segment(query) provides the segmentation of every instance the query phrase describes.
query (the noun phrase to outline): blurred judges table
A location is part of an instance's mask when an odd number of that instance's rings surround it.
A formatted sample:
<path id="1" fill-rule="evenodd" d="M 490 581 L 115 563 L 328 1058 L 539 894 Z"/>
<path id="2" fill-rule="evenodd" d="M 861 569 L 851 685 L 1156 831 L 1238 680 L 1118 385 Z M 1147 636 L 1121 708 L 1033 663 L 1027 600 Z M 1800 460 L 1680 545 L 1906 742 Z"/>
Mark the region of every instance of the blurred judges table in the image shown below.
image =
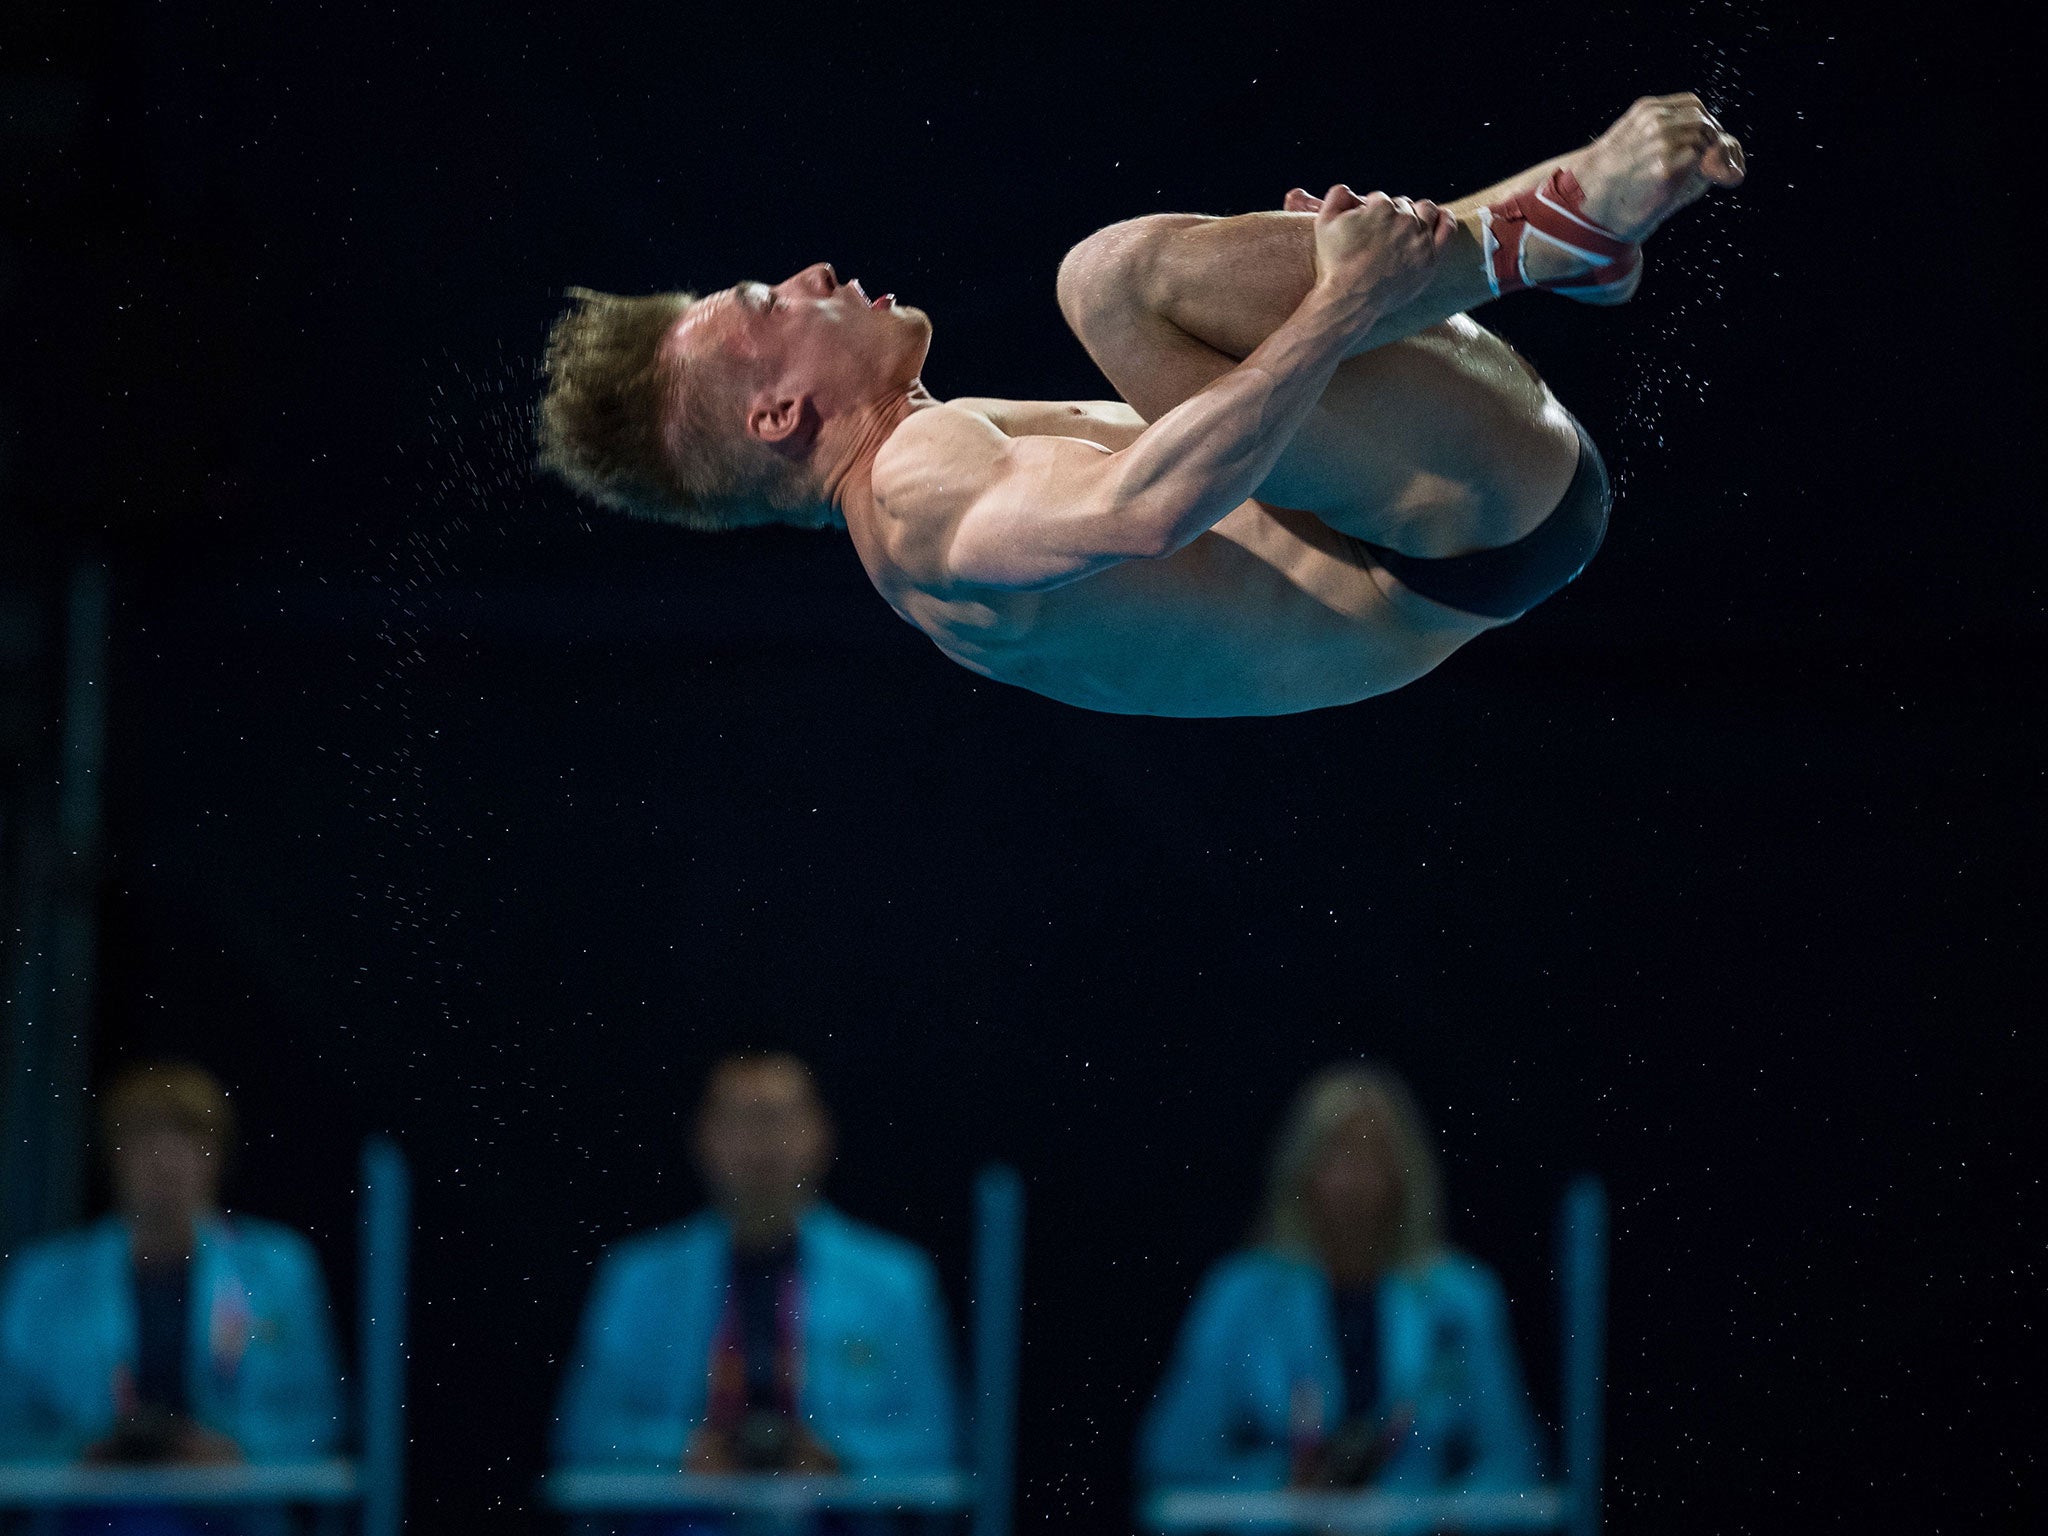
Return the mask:
<path id="1" fill-rule="evenodd" d="M 314 1530 L 341 1530 L 344 1509 L 361 1501 L 362 1489 L 355 1464 L 338 1458 L 310 1462 L 216 1467 L 114 1467 L 27 1463 L 0 1464 L 0 1531 L 57 1529 L 59 1510 L 127 1506 L 178 1506 L 202 1513 L 240 1508 L 305 1509 L 312 1513 Z M 10 1517 L 9 1510 L 27 1512 Z"/>
<path id="2" fill-rule="evenodd" d="M 1340 1536 L 1378 1536 L 1383 1533 L 1555 1531 L 1565 1524 L 1569 1503 L 1564 1490 L 1540 1486 L 1531 1490 L 1413 1494 L 1371 1490 L 1355 1492 L 1288 1491 L 1251 1493 L 1186 1490 L 1160 1494 L 1148 1503 L 1144 1525 L 1155 1532 L 1312 1531 Z"/>
<path id="3" fill-rule="evenodd" d="M 771 1473 L 706 1475 L 653 1471 L 558 1470 L 542 1480 L 545 1499 L 554 1509 L 573 1517 L 572 1530 L 603 1531 L 606 1516 L 662 1512 L 736 1517 L 745 1531 L 805 1532 L 827 1513 L 902 1516 L 901 1523 L 937 1527 L 968 1516 L 973 1536 L 1010 1536 L 1018 1357 L 1021 1325 L 1024 1198 L 1021 1177 L 1011 1168 L 991 1164 L 977 1176 L 974 1199 L 976 1226 L 971 1303 L 974 1416 L 970 1438 L 972 1471 L 882 1475 L 816 1476 Z"/>
<path id="4" fill-rule="evenodd" d="M 738 1474 L 701 1476 L 677 1473 L 565 1471 L 551 1474 L 546 1481 L 548 1499 L 559 1512 L 588 1517 L 654 1512 L 710 1514 L 737 1517 L 745 1530 L 804 1532 L 818 1515 L 829 1513 L 895 1514 L 936 1520 L 974 1512 L 977 1502 L 973 1479 L 958 1473 L 832 1476 Z"/>
<path id="5" fill-rule="evenodd" d="M 374 1137 L 362 1149 L 359 1220 L 360 1302 L 358 1329 L 360 1452 L 358 1459 L 218 1466 L 95 1466 L 70 1463 L 0 1462 L 0 1536 L 23 1529 L 32 1536 L 60 1528 L 60 1511 L 112 1507 L 180 1507 L 199 1512 L 229 1509 L 277 1511 L 279 1528 L 288 1530 L 292 1510 L 310 1510 L 315 1530 L 323 1533 L 353 1528 L 363 1536 L 400 1536 L 403 1522 L 404 1362 L 411 1219 L 410 1171 L 395 1143 Z"/>

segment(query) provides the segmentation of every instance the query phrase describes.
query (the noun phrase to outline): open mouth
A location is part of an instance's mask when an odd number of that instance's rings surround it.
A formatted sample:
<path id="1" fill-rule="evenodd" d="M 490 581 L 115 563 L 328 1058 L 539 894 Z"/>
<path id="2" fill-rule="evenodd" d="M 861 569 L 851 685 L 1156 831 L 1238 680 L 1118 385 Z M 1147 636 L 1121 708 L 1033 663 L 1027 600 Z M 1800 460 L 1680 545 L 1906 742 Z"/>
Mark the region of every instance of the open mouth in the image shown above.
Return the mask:
<path id="1" fill-rule="evenodd" d="M 885 293 L 877 297 L 870 299 L 858 279 L 853 279 L 844 284 L 845 288 L 849 289 L 870 309 L 889 309 L 894 307 L 894 293 Z"/>

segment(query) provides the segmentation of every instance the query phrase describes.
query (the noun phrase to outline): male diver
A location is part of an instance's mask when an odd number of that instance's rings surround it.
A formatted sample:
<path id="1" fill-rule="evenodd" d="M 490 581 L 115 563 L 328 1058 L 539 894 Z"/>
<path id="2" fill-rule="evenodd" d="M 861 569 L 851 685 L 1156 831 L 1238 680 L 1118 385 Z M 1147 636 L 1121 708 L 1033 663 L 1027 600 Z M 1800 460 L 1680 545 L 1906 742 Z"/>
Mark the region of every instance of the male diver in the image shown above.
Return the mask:
<path id="1" fill-rule="evenodd" d="M 1402 687 L 1484 631 L 1513 619 L 1575 577 L 1602 540 L 1611 495 L 1598 450 L 1531 367 L 1465 312 L 1507 293 L 1534 288 L 1601 305 L 1626 301 L 1642 279 L 1641 242 L 1685 205 L 1745 177 L 1744 151 L 1691 93 L 1641 99 L 1593 143 L 1449 205 L 1334 187 L 1321 199 L 1295 189 L 1279 213 L 1144 216 L 1092 234 L 1062 261 L 1056 291 L 1066 320 L 1123 399 L 1081 403 L 933 397 L 919 381 L 932 330 L 925 313 L 813 264 L 780 283 L 625 299 L 579 289 L 549 338 L 540 428 L 543 462 L 603 503 L 699 529 L 774 523 L 846 528 L 873 585 L 896 612 L 967 669 L 1093 710 L 1179 716 L 1268 715 L 1344 704 Z"/>

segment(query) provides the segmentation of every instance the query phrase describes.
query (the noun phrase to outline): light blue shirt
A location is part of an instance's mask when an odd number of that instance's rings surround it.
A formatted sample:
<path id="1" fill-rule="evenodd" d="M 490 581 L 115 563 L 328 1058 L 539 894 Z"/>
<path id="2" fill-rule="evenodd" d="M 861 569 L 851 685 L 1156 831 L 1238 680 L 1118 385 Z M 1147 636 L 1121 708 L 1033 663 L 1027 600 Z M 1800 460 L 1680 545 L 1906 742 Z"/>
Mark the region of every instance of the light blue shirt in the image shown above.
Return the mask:
<path id="1" fill-rule="evenodd" d="M 932 1264 L 919 1249 L 824 1206 L 814 1206 L 799 1220 L 796 1263 L 800 1291 L 798 1413 L 850 1473 L 948 1471 L 956 1458 L 956 1403 L 945 1312 Z M 690 1434 L 706 1415 L 712 1344 L 725 1311 L 730 1265 L 730 1228 L 721 1216 L 707 1214 L 623 1241 L 602 1260 L 561 1399 L 555 1446 L 559 1464 L 669 1470 L 678 1466 Z"/>
<path id="2" fill-rule="evenodd" d="M 286 1228 L 248 1217 L 213 1215 L 199 1222 L 188 1290 L 187 1401 L 199 1422 L 232 1438 L 252 1462 L 272 1462 L 312 1457 L 332 1448 L 341 1429 L 340 1379 L 322 1273 L 308 1243 Z M 117 1216 L 24 1248 L 0 1277 L 0 1455 L 12 1459 L 71 1459 L 112 1429 L 135 1382 L 139 1324 L 128 1226 Z"/>
<path id="3" fill-rule="evenodd" d="M 1281 1489 L 1288 1483 L 1294 1436 L 1309 1425 L 1326 1434 L 1351 1415 L 1331 1285 L 1321 1266 L 1268 1248 L 1238 1254 L 1215 1266 L 1195 1298 L 1162 1387 L 1142 1429 L 1139 1473 L 1147 1487 L 1228 1487 L 1248 1491 Z M 1369 1412 L 1404 1418 L 1407 1426 L 1374 1486 L 1417 1489 L 1526 1487 L 1538 1476 L 1537 1430 L 1528 1407 L 1501 1288 L 1489 1270 L 1464 1256 L 1443 1253 L 1387 1275 L 1380 1287 L 1380 1400 Z"/>

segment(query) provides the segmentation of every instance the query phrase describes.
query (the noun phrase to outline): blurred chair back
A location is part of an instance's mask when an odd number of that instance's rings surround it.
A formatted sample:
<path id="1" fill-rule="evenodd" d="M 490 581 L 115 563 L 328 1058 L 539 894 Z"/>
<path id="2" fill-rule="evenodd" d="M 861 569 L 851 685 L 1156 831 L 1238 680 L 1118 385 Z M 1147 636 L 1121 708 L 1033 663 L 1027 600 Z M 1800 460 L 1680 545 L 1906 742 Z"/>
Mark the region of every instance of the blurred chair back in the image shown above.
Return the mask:
<path id="1" fill-rule="evenodd" d="M 976 1240 L 973 1264 L 973 1384 L 974 1412 L 971 1462 L 974 1478 L 973 1536 L 1010 1536 L 1013 1520 L 1015 1442 L 1022 1307 L 1024 1195 L 1021 1176 L 1007 1165 L 990 1165 L 980 1173 L 975 1188 Z"/>
<path id="2" fill-rule="evenodd" d="M 1558 1255 L 1561 1325 L 1561 1470 L 1568 1494 L 1568 1536 L 1598 1536 L 1604 1435 L 1604 1380 L 1607 1291 L 1608 1212 L 1605 1190 L 1599 1178 L 1585 1174 L 1569 1185 L 1562 1203 Z"/>
<path id="3" fill-rule="evenodd" d="M 359 1476 L 362 1536 L 400 1536 L 403 1525 L 406 1320 L 411 1230 L 410 1170 L 395 1142 L 378 1136 L 365 1143 L 361 1159 L 358 1358 L 361 1383 Z"/>

